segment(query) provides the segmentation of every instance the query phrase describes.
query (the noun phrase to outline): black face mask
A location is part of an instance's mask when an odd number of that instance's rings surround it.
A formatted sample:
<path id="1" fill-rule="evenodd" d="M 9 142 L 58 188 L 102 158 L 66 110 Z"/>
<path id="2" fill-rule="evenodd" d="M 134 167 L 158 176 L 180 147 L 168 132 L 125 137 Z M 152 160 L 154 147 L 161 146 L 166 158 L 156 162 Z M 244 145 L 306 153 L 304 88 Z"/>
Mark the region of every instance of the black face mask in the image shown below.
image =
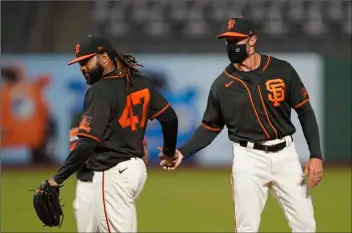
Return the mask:
<path id="1" fill-rule="evenodd" d="M 247 50 L 246 47 L 247 42 L 246 44 L 228 44 L 226 45 L 226 49 L 229 59 L 231 62 L 232 63 L 240 63 L 244 61 L 248 56 Z"/>

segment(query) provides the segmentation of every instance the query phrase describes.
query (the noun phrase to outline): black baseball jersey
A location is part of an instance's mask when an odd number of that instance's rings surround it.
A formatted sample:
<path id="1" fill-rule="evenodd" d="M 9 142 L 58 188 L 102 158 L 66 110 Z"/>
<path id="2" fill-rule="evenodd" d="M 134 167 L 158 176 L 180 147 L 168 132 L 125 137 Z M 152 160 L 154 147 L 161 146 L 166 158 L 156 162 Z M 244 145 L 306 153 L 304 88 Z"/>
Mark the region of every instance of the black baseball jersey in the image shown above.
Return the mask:
<path id="1" fill-rule="evenodd" d="M 97 141 L 98 145 L 94 151 L 94 155 L 90 157 L 87 163 L 87 167 L 93 170 L 102 171 L 110 168 L 121 162 L 133 157 L 138 157 L 142 158 L 144 154 L 143 140 L 148 121 L 148 119 L 152 121 L 171 106 L 167 101 L 155 88 L 147 78 L 141 75 L 135 75 L 133 82 L 133 86 L 129 88 L 126 94 L 126 87 L 125 80 L 119 77 L 116 71 L 105 76 L 99 81 L 90 87 L 86 94 L 84 104 L 84 111 L 79 126 L 78 137 L 85 137 L 93 139 Z"/>
<path id="2" fill-rule="evenodd" d="M 207 106 L 202 121 L 202 126 L 210 130 L 219 131 L 226 125 L 228 129 L 229 139 L 235 142 L 244 141 L 257 142 L 279 138 L 289 135 L 291 135 L 295 132 L 295 128 L 291 121 L 291 108 L 296 109 L 301 107 L 309 101 L 309 97 L 308 93 L 295 69 L 288 62 L 269 56 L 261 55 L 261 64 L 257 69 L 249 72 L 242 72 L 236 69 L 233 65 L 229 65 L 217 79 L 213 83 L 209 94 Z"/>
<path id="3" fill-rule="evenodd" d="M 71 124 L 70 137 L 71 151 L 73 150 L 78 140 L 77 134 L 78 132 L 78 127 L 83 114 L 83 112 L 79 112 L 72 117 Z M 79 180 L 87 182 L 92 182 L 94 173 L 93 171 L 87 168 L 86 164 L 85 163 L 82 167 L 77 170 L 76 174 L 76 178 Z"/>

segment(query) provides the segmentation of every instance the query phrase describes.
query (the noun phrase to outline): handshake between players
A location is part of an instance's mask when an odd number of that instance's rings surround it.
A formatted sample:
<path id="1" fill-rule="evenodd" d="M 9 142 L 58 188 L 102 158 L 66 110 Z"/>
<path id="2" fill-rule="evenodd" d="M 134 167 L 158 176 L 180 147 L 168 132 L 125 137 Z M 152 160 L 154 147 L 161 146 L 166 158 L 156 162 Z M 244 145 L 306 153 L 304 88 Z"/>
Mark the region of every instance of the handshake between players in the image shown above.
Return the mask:
<path id="1" fill-rule="evenodd" d="M 160 160 L 160 165 L 163 169 L 168 170 L 173 170 L 177 168 L 182 162 L 184 158 L 184 156 L 180 151 L 176 149 L 175 154 L 175 156 L 171 158 L 163 154 L 162 149 L 163 149 L 162 147 L 158 147 L 158 149 L 160 152 L 158 156 Z"/>

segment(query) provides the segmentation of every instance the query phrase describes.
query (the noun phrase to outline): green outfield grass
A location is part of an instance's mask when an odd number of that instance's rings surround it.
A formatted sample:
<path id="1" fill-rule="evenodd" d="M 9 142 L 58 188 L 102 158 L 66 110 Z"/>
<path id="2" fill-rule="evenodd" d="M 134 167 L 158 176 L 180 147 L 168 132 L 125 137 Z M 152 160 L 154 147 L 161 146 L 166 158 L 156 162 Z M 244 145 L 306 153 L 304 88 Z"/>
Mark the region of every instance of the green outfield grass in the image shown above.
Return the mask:
<path id="1" fill-rule="evenodd" d="M 193 171 L 180 169 L 174 172 L 168 172 L 153 168 L 149 173 L 147 184 L 138 204 L 139 232 L 233 232 L 233 209 L 230 180 L 230 170 L 217 170 L 211 171 L 199 170 Z M 54 171 L 25 171 L 3 170 L 1 180 L 1 208 L 2 232 L 43 232 L 41 223 L 37 218 L 32 205 L 32 194 L 28 190 L 36 187 L 44 179 L 52 175 Z M 351 232 L 351 170 L 346 168 L 336 169 L 325 169 L 324 178 L 320 186 L 311 191 L 313 198 L 318 232 Z M 277 203 L 273 198 L 269 197 L 267 205 L 263 213 L 260 232 L 289 232 L 289 228 Z M 72 209 L 72 204 L 75 188 L 75 180 L 73 176 L 65 184 L 62 190 L 62 196 L 64 204 L 65 219 L 61 229 L 47 229 L 48 232 L 76 232 L 76 227 Z"/>

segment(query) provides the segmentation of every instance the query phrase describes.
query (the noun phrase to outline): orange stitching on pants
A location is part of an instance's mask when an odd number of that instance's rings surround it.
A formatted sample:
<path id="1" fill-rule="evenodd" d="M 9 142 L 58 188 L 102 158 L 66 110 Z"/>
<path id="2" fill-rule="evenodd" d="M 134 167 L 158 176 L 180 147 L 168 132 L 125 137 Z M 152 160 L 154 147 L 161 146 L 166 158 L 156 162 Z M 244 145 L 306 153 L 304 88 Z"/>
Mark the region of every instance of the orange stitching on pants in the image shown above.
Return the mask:
<path id="1" fill-rule="evenodd" d="M 110 227 L 109 220 L 107 213 L 105 198 L 105 172 L 103 172 L 102 175 L 102 193 L 103 201 L 104 213 L 105 217 L 108 230 L 109 233 L 111 233 Z"/>
<path id="2" fill-rule="evenodd" d="M 233 201 L 234 213 L 234 229 L 235 233 L 237 232 L 236 214 L 236 210 L 235 197 L 235 191 L 234 176 L 234 165 L 232 165 L 232 172 L 231 176 L 232 192 Z"/>

